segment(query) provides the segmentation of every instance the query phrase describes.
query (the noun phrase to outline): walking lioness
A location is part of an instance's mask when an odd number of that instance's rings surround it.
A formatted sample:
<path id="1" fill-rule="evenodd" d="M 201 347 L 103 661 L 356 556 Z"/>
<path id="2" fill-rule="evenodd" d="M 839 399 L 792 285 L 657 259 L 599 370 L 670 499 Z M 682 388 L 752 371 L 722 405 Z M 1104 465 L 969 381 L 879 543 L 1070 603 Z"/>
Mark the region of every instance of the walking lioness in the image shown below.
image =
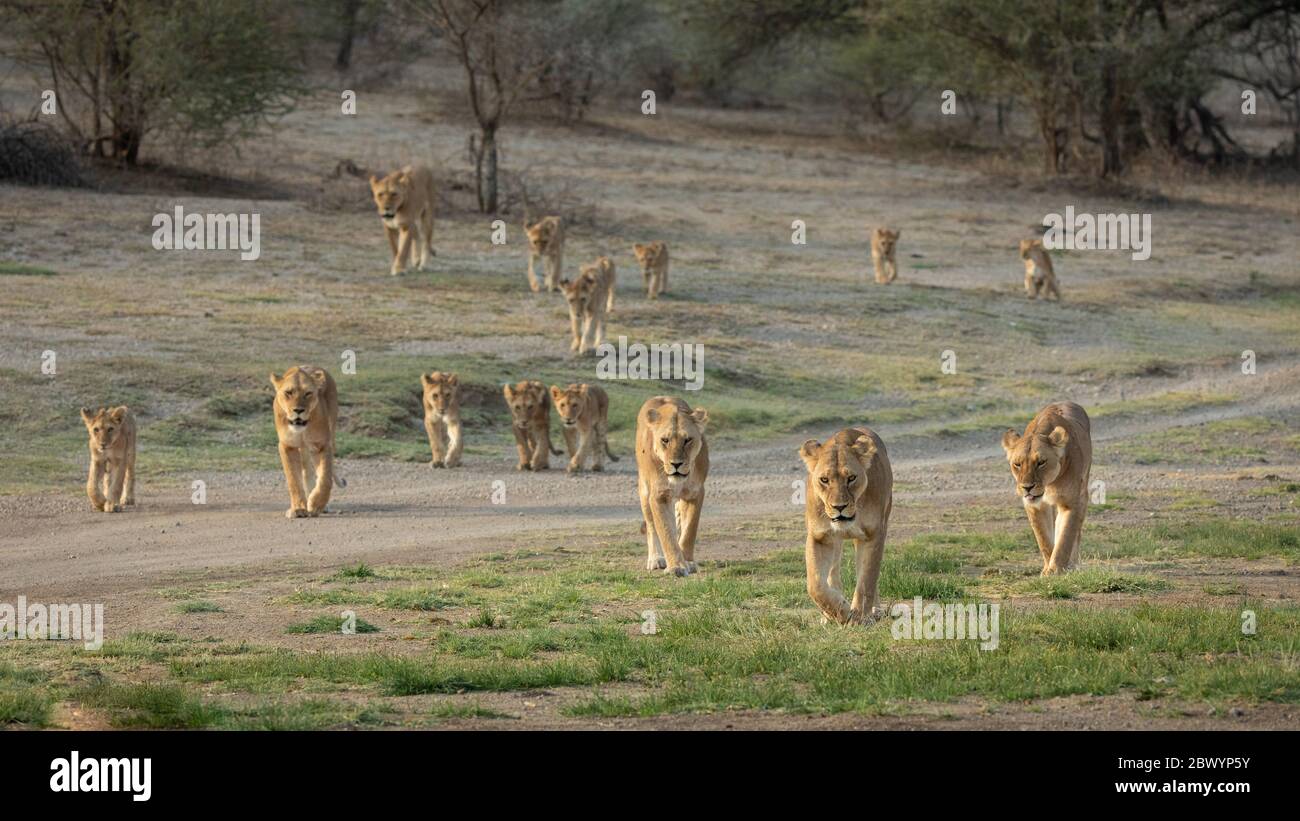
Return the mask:
<path id="1" fill-rule="evenodd" d="M 1039 412 L 1020 436 L 1010 428 L 1003 435 L 1002 444 L 1043 560 L 1042 576 L 1051 575 L 1070 569 L 1077 561 L 1082 529 L 1088 503 L 1091 456 L 1090 421 L 1084 409 L 1075 403 L 1063 402 L 1049 405 Z"/>
<path id="2" fill-rule="evenodd" d="M 880 284 L 892 283 L 897 277 L 896 252 L 896 244 L 902 231 L 893 231 L 884 227 L 878 227 L 873 231 L 871 239 L 871 250 L 873 262 L 875 281 Z"/>
<path id="3" fill-rule="evenodd" d="M 535 272 L 535 264 L 539 257 L 543 260 L 544 276 L 547 291 L 552 292 L 558 287 L 562 274 L 562 260 L 564 240 L 564 226 L 561 218 L 557 216 L 546 216 L 531 226 L 525 221 L 524 228 L 529 244 L 528 276 L 530 287 L 533 292 L 539 292 L 539 285 Z"/>
<path id="4" fill-rule="evenodd" d="M 592 471 L 602 471 L 606 455 L 612 461 L 618 461 L 618 457 L 609 450 L 607 438 L 609 398 L 606 392 L 600 386 L 584 384 L 571 384 L 564 388 L 554 385 L 550 387 L 551 400 L 559 416 L 569 456 L 568 471 L 575 472 L 581 470 L 590 456 L 592 461 Z"/>
<path id="5" fill-rule="evenodd" d="M 503 393 L 512 417 L 512 430 L 516 440 L 519 459 L 517 469 L 539 471 L 549 469 L 549 455 L 561 455 L 562 451 L 552 447 L 550 436 L 550 400 L 545 384 L 535 380 L 526 380 L 513 385 L 507 384 L 503 385 Z"/>
<path id="6" fill-rule="evenodd" d="M 594 264 L 582 266 L 580 276 L 573 281 L 561 280 L 561 287 L 569 308 L 571 324 L 571 350 L 583 355 L 601 345 L 604 340 L 607 310 L 612 306 L 615 274 L 613 264 L 607 257 L 602 257 Z"/>
<path id="7" fill-rule="evenodd" d="M 393 257 L 389 274 L 396 275 L 404 271 L 409 262 L 413 243 L 418 257 L 418 267 L 423 271 L 429 257 L 435 254 L 432 247 L 432 238 L 434 223 L 434 180 L 430 170 L 422 166 L 408 166 L 381 179 L 371 174 L 369 181 L 375 203 L 382 220 Z"/>
<path id="8" fill-rule="evenodd" d="M 270 380 L 276 390 L 274 402 L 274 421 L 279 443 L 279 452 L 292 504 L 286 512 L 287 518 L 315 517 L 324 511 L 329 501 L 333 483 L 345 488 L 346 482 L 334 473 L 335 437 L 338 421 L 338 401 L 336 383 L 324 369 L 311 366 L 299 366 L 288 369 L 282 377 L 270 373 Z M 307 494 L 313 465 L 316 478 L 314 488 Z"/>
<path id="9" fill-rule="evenodd" d="M 641 266 L 648 299 L 656 299 L 659 294 L 667 291 L 668 285 L 669 257 L 668 248 L 664 241 L 655 241 L 647 244 L 636 243 L 633 247 L 634 254 Z"/>
<path id="10" fill-rule="evenodd" d="M 843 429 L 823 445 L 810 438 L 798 451 L 808 470 L 805 512 L 807 591 L 826 618 L 842 623 L 868 624 L 882 614 L 878 598 L 878 584 L 892 502 L 892 468 L 882 440 L 866 426 Z M 852 539 L 856 552 L 856 585 L 851 603 L 841 593 L 840 576 L 843 541 Z"/>
<path id="11" fill-rule="evenodd" d="M 667 396 L 655 396 L 644 403 L 637 416 L 636 449 L 639 494 L 647 543 L 647 570 L 664 569 L 678 576 L 685 576 L 696 571 L 695 545 L 709 464 L 708 450 L 704 431 L 708 416 L 704 408 L 692 409 L 685 401 Z"/>
<path id="12" fill-rule="evenodd" d="M 459 466 L 462 452 L 461 424 L 459 400 L 459 382 L 457 374 L 434 371 L 421 376 L 423 391 L 424 424 L 431 451 L 431 468 L 451 468 Z"/>
<path id="13" fill-rule="evenodd" d="M 136 423 L 127 405 L 113 408 L 101 407 L 92 413 L 89 408 L 81 408 L 80 413 L 89 435 L 90 466 L 86 489 L 93 508 L 106 513 L 120 512 L 122 507 L 135 504 L 134 492 L 136 449 Z"/>
<path id="14" fill-rule="evenodd" d="M 1050 257 L 1043 245 L 1042 240 L 1021 240 L 1019 244 L 1020 256 L 1025 266 L 1025 277 L 1024 282 L 1027 299 L 1037 299 L 1041 295 L 1045 300 L 1050 294 L 1059 302 L 1060 293 Z"/>

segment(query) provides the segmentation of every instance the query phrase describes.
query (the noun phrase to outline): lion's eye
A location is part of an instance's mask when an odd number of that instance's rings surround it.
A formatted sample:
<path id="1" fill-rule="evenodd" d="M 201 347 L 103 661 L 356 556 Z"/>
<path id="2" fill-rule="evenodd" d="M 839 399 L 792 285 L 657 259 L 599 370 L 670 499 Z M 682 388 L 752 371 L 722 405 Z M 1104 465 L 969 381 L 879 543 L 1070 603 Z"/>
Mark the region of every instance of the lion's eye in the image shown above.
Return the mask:
<path id="1" fill-rule="evenodd" d="M 667 446 L 669 443 L 669 438 L 665 437 L 664 437 L 660 440 L 662 445 Z"/>
<path id="2" fill-rule="evenodd" d="M 106 433 L 110 433 L 113 432 L 114 428 L 110 427 L 105 430 Z"/>
<path id="3" fill-rule="evenodd" d="M 684 444 L 688 446 L 690 445 L 693 440 L 694 439 L 689 437 L 684 440 Z"/>
<path id="4" fill-rule="evenodd" d="M 1014 462 L 1012 466 L 1016 469 L 1020 469 L 1023 463 L 1019 462 Z"/>
<path id="5" fill-rule="evenodd" d="M 856 475 L 850 475 L 847 479 L 848 484 L 852 484 L 857 479 Z"/>
<path id="6" fill-rule="evenodd" d="M 829 481 L 828 477 L 821 477 L 819 481 L 820 481 L 820 483 L 824 485 L 828 485 Z"/>
<path id="7" fill-rule="evenodd" d="M 310 392 L 306 392 L 303 396 L 304 399 L 309 399 L 314 395 Z"/>
<path id="8" fill-rule="evenodd" d="M 100 428 L 98 427 L 96 427 L 92 429 L 95 432 L 100 432 Z"/>
<path id="9" fill-rule="evenodd" d="M 1038 467 L 1042 467 L 1046 464 L 1046 460 L 1038 460 L 1036 464 L 1037 464 Z"/>

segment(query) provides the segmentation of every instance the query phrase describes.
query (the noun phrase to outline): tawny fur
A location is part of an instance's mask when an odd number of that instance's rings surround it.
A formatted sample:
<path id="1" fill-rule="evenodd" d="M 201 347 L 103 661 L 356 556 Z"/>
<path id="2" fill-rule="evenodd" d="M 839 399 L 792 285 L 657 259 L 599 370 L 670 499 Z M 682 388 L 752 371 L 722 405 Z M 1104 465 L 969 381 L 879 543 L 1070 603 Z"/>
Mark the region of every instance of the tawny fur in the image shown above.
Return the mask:
<path id="1" fill-rule="evenodd" d="M 1025 266 L 1025 277 L 1024 282 L 1027 299 L 1032 299 L 1053 297 L 1059 302 L 1060 294 L 1056 277 L 1050 257 L 1043 245 L 1042 240 L 1021 240 L 1019 244 L 1020 256 Z"/>
<path id="2" fill-rule="evenodd" d="M 281 460 L 290 496 L 290 505 L 285 515 L 289 518 L 316 517 L 326 510 L 334 483 L 343 488 L 347 483 L 335 473 L 336 444 L 335 440 L 338 423 L 338 396 L 334 379 L 323 369 L 311 366 L 299 366 L 288 369 L 282 377 L 270 373 L 270 380 L 275 389 L 273 410 Z M 313 468 L 315 473 L 315 484 L 308 494 Z"/>
<path id="3" fill-rule="evenodd" d="M 648 299 L 657 299 L 658 295 L 667 291 L 668 287 L 669 255 L 667 244 L 662 241 L 655 241 L 647 244 L 636 243 L 633 247 L 634 253 L 641 267 Z"/>
<path id="4" fill-rule="evenodd" d="M 459 398 L 459 380 L 457 374 L 434 371 L 421 376 L 423 392 L 424 424 L 431 451 L 431 468 L 454 468 L 460 465 L 463 446 Z"/>
<path id="5" fill-rule="evenodd" d="M 547 216 L 530 226 L 525 221 L 524 228 L 529 245 L 528 278 L 530 287 L 533 292 L 539 292 L 539 283 L 535 273 L 535 266 L 539 257 L 543 262 L 545 287 L 549 293 L 557 289 L 562 278 L 562 261 L 565 236 L 563 221 L 560 216 Z"/>
<path id="6" fill-rule="evenodd" d="M 897 278 L 896 245 L 902 231 L 892 231 L 885 227 L 878 227 L 873 231 L 871 239 L 871 249 L 875 281 L 880 284 L 890 284 Z"/>
<path id="7" fill-rule="evenodd" d="M 525 380 L 513 385 L 507 384 L 503 386 L 503 395 L 512 415 L 512 430 L 516 440 L 518 455 L 518 471 L 529 470 L 539 471 L 549 469 L 549 455 L 562 455 L 560 450 L 553 448 L 550 437 L 550 398 L 546 387 L 541 381 Z"/>
<path id="8" fill-rule="evenodd" d="M 610 451 L 607 439 L 609 402 L 607 393 L 599 386 L 583 383 L 568 385 L 565 389 L 553 384 L 550 388 L 550 397 L 560 421 L 569 457 L 568 472 L 582 471 L 589 457 L 592 462 L 591 471 L 603 471 L 605 457 L 617 462 L 619 458 Z"/>
<path id="9" fill-rule="evenodd" d="M 90 464 L 86 490 L 93 509 L 108 513 L 120 512 L 123 506 L 135 505 L 136 422 L 128 406 L 113 407 L 102 407 L 93 412 L 88 408 L 82 408 L 80 413 L 87 430 Z"/>
<path id="10" fill-rule="evenodd" d="M 637 416 L 636 451 L 639 495 L 643 517 L 643 530 L 647 539 L 647 570 L 663 569 L 678 576 L 684 576 L 696 571 L 695 550 L 709 461 L 705 432 L 708 415 L 704 408 L 692 408 L 682 400 L 666 396 L 655 396 L 644 403 Z"/>
<path id="11" fill-rule="evenodd" d="M 1091 457 L 1090 421 L 1084 409 L 1075 403 L 1063 402 L 1049 405 L 1041 410 L 1028 425 L 1022 436 L 1009 428 L 1002 437 L 1002 445 L 1043 560 L 1041 575 L 1053 575 L 1070 569 L 1078 562 L 1082 528 L 1088 507 Z"/>
<path id="12" fill-rule="evenodd" d="M 604 341 L 607 309 L 612 302 L 612 292 L 614 284 L 614 269 L 607 257 L 603 257 L 594 264 L 582 266 L 580 275 L 573 281 L 561 280 L 561 288 L 569 307 L 571 326 L 571 350 L 583 355 L 595 349 Z"/>
<path id="13" fill-rule="evenodd" d="M 827 619 L 843 624 L 866 624 L 880 617 L 878 584 L 892 502 L 892 468 L 882 440 L 866 426 L 843 429 L 824 444 L 808 439 L 798 451 L 807 469 L 805 517 L 806 529 L 806 581 L 809 595 Z M 856 586 L 851 602 L 842 594 L 840 578 L 843 541 L 852 539 L 856 553 Z"/>
<path id="14" fill-rule="evenodd" d="M 429 257 L 435 255 L 432 245 L 434 222 L 435 189 L 432 172 L 424 166 L 408 166 L 381 179 L 371 174 L 369 181 L 373 198 L 382 221 L 392 254 L 391 275 L 401 274 L 407 268 L 413 250 L 417 256 L 419 269 L 424 270 Z"/>

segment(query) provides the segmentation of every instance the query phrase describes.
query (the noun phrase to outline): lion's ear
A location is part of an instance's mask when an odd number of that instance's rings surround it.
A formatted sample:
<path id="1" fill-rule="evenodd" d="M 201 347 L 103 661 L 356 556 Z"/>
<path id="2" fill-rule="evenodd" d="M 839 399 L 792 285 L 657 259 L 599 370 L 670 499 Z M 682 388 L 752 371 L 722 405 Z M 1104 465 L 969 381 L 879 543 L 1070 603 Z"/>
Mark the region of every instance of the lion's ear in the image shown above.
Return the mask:
<path id="1" fill-rule="evenodd" d="M 645 249 L 645 245 L 640 243 L 634 243 L 633 247 L 634 253 L 639 254 L 643 253 Z"/>
<path id="2" fill-rule="evenodd" d="M 819 442 L 814 439 L 808 439 L 802 445 L 799 450 L 799 454 L 806 466 L 810 471 L 814 468 L 821 447 Z"/>
<path id="3" fill-rule="evenodd" d="M 647 422 L 654 424 L 659 421 L 659 414 L 658 409 L 653 407 L 646 410 L 646 418 Z"/>
<path id="4" fill-rule="evenodd" d="M 558 385 L 550 385 L 549 392 L 552 398 L 557 401 L 563 392 Z"/>
<path id="5" fill-rule="evenodd" d="M 426 374 L 424 373 L 421 374 L 421 380 L 423 385 L 427 386 L 433 383 L 433 377 L 435 372 L 431 372 Z"/>
<path id="6" fill-rule="evenodd" d="M 1048 435 L 1048 441 L 1058 452 L 1062 450 L 1069 441 L 1069 436 L 1067 431 L 1061 426 L 1056 426 Z"/>
<path id="7" fill-rule="evenodd" d="M 507 383 L 503 385 L 503 393 L 507 401 L 513 399 L 514 393 L 514 388 L 509 384 Z"/>
<path id="8" fill-rule="evenodd" d="M 581 396 L 586 397 L 590 394 L 589 393 L 590 385 L 585 383 L 573 386 L 577 388 Z"/>
<path id="9" fill-rule="evenodd" d="M 130 410 L 128 406 L 123 405 L 113 409 L 110 413 L 110 418 L 116 422 L 120 422 Z"/>
<path id="10" fill-rule="evenodd" d="M 1001 440 L 1001 444 L 1007 456 L 1014 449 L 1020 440 L 1020 435 L 1016 433 L 1014 429 L 1007 429 L 1004 433 Z"/>
<path id="11" fill-rule="evenodd" d="M 89 408 L 83 406 L 80 410 L 81 417 L 86 424 L 89 424 L 93 421 L 94 417 Z"/>
<path id="12" fill-rule="evenodd" d="M 445 380 L 448 385 L 454 387 L 458 385 L 458 374 L 453 373 L 446 376 Z"/>
<path id="13" fill-rule="evenodd" d="M 855 440 L 851 446 L 852 450 L 856 453 L 863 462 L 866 469 L 870 468 L 878 451 L 875 443 L 869 436 L 863 435 Z"/>
<path id="14" fill-rule="evenodd" d="M 702 429 L 707 425 L 708 419 L 708 413 L 706 409 L 702 408 L 695 408 L 691 413 L 691 417 L 700 427 Z"/>
<path id="15" fill-rule="evenodd" d="M 327 379 L 327 374 L 322 368 L 311 368 L 309 373 L 314 382 L 320 387 L 324 387 Z"/>
<path id="16" fill-rule="evenodd" d="M 281 377 L 278 376 L 273 372 L 269 374 L 269 378 L 272 385 L 278 389 L 280 385 L 281 381 Z"/>

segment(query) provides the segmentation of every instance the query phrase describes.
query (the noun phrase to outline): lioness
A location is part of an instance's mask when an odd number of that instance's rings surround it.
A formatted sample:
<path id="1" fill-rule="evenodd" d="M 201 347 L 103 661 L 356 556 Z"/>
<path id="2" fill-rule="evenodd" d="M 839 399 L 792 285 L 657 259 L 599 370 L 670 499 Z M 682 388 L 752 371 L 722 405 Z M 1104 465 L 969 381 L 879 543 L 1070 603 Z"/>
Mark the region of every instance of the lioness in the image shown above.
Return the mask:
<path id="1" fill-rule="evenodd" d="M 871 249 L 875 281 L 880 284 L 887 284 L 892 282 L 897 278 L 896 253 L 896 243 L 902 231 L 892 231 L 885 227 L 878 227 L 872 232 L 871 243 Z"/>
<path id="2" fill-rule="evenodd" d="M 581 355 L 593 350 L 604 341 L 606 314 L 611 304 L 615 273 L 612 262 L 603 256 L 595 264 L 582 266 L 580 275 L 574 281 L 562 280 L 561 287 L 569 307 L 572 340 L 570 348 Z"/>
<path id="3" fill-rule="evenodd" d="M 421 376 L 423 391 L 424 424 L 431 450 L 431 467 L 436 468 L 444 467 L 451 468 L 459 466 L 462 452 L 461 426 L 459 400 L 459 383 L 457 374 L 434 371 Z"/>
<path id="4" fill-rule="evenodd" d="M 279 443 L 279 452 L 292 504 L 286 512 L 286 518 L 316 517 L 324 511 L 329 500 L 333 483 L 345 488 L 347 482 L 334 473 L 335 437 L 338 421 L 338 401 L 336 383 L 324 369 L 311 366 L 299 366 L 288 369 L 281 378 L 272 372 L 269 378 L 275 389 L 274 420 Z M 308 497 L 305 489 L 310 484 L 310 472 L 314 463 L 316 482 Z"/>
<path id="5" fill-rule="evenodd" d="M 1041 240 L 1021 240 L 1019 244 L 1020 256 L 1025 266 L 1025 290 L 1027 299 L 1038 299 L 1040 292 L 1045 300 L 1050 293 L 1059 302 L 1060 295 L 1051 260 Z"/>
<path id="6" fill-rule="evenodd" d="M 695 545 L 709 464 L 708 448 L 703 432 L 709 416 L 704 408 L 692 409 L 685 401 L 667 396 L 655 396 L 644 403 L 637 416 L 636 449 L 639 495 L 647 540 L 647 570 L 664 569 L 678 576 L 685 576 L 696 571 Z"/>
<path id="7" fill-rule="evenodd" d="M 549 469 L 549 455 L 561 455 L 562 451 L 552 447 L 550 436 L 550 401 L 546 386 L 538 380 L 525 380 L 514 385 L 506 384 L 503 388 L 504 397 L 512 415 L 512 428 L 517 444 L 519 462 L 517 467 L 519 471 L 528 470 L 540 471 Z"/>
<path id="8" fill-rule="evenodd" d="M 86 488 L 93 510 L 110 513 L 120 512 L 122 507 L 135 504 L 136 423 L 127 405 L 113 408 L 100 407 L 93 414 L 89 408 L 81 408 L 80 413 L 89 436 L 90 465 Z"/>
<path id="9" fill-rule="evenodd" d="M 1090 421 L 1084 409 L 1075 403 L 1063 402 L 1049 405 L 1041 410 L 1028 425 L 1022 437 L 1010 428 L 1003 435 L 1002 444 L 1044 563 L 1041 575 L 1052 575 L 1069 569 L 1076 562 L 1088 501 L 1091 454 Z"/>
<path id="10" fill-rule="evenodd" d="M 414 241 L 418 258 L 418 268 L 424 270 L 429 256 L 435 255 L 432 245 L 435 194 L 433 175 L 426 166 L 408 166 L 381 179 L 372 174 L 369 179 L 373 198 L 383 223 L 393 256 L 390 275 L 401 274 L 407 267 Z"/>
<path id="11" fill-rule="evenodd" d="M 667 291 L 668 285 L 669 257 L 668 248 L 664 241 L 655 241 L 647 244 L 636 243 L 633 247 L 634 253 L 641 266 L 648 299 L 656 299 L 659 294 Z"/>
<path id="12" fill-rule="evenodd" d="M 805 516 L 807 542 L 805 553 L 808 594 L 825 616 L 839 623 L 869 624 L 881 615 L 877 589 L 892 502 L 892 467 L 882 440 L 866 426 L 843 429 L 823 445 L 809 438 L 798 451 L 808 470 Z M 854 542 L 856 553 L 856 585 L 851 603 L 841 593 L 840 576 L 843 541 L 850 539 Z"/>
<path id="13" fill-rule="evenodd" d="M 607 438 L 609 400 L 606 392 L 600 386 L 584 384 L 569 384 L 563 389 L 555 385 L 550 386 L 551 399 L 560 419 L 569 457 L 568 472 L 576 472 L 584 467 L 588 457 L 592 458 L 592 471 L 602 471 L 606 455 L 612 461 L 618 461 L 618 457 L 609 450 Z"/>
<path id="14" fill-rule="evenodd" d="M 540 256 L 543 260 L 545 285 L 548 292 L 555 291 L 561 278 L 564 237 L 564 227 L 560 216 L 546 216 L 530 227 L 525 220 L 524 228 L 529 244 L 528 276 L 530 287 L 533 292 L 539 292 L 539 284 L 535 274 L 535 263 Z"/>

